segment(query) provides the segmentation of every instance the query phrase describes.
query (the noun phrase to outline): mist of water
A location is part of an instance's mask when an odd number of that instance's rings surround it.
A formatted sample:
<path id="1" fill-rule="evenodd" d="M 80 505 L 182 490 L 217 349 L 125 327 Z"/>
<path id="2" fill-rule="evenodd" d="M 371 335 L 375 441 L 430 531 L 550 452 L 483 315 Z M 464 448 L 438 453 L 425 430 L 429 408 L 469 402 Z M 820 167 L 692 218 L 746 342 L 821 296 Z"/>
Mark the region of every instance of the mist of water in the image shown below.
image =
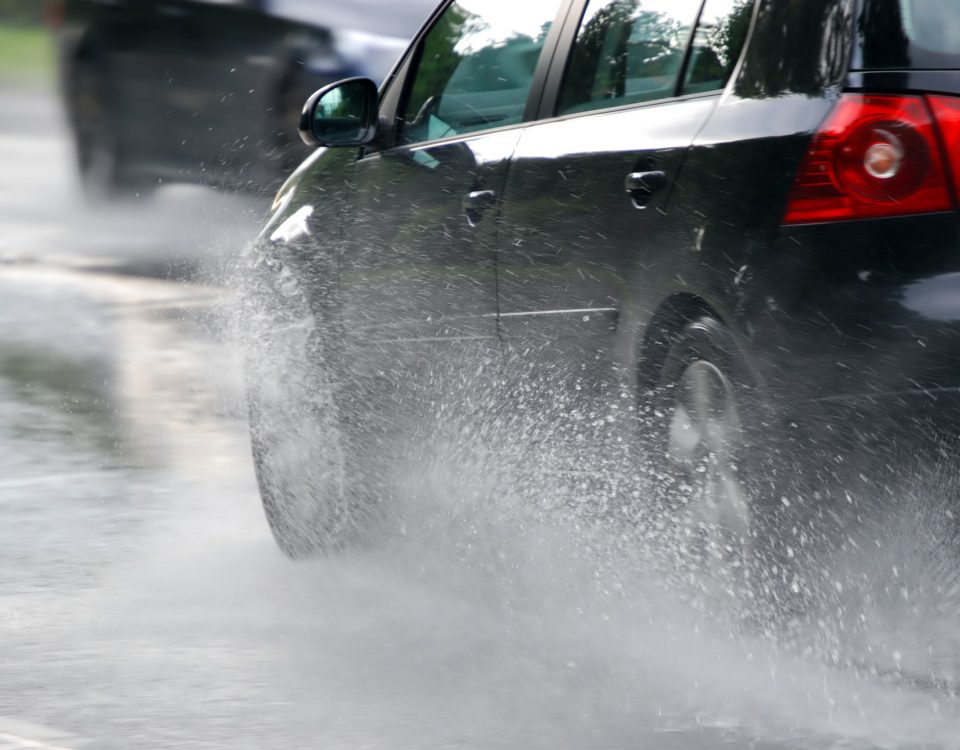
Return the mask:
<path id="1" fill-rule="evenodd" d="M 690 563 L 684 528 L 658 501 L 665 478 L 626 437 L 644 426 L 623 393 L 593 401 L 578 396 L 561 375 L 512 373 L 490 353 L 438 352 L 418 382 L 422 398 L 399 417 L 376 406 L 364 447 L 383 452 L 365 467 L 376 478 L 376 520 L 353 548 L 284 569 L 307 616 L 328 616 L 345 602 L 329 600 L 329 580 L 345 581 L 342 596 L 371 596 L 358 627 L 378 630 L 371 620 L 389 621 L 375 654 L 349 653 L 356 670 L 374 675 L 383 689 L 367 702 L 373 715 L 397 701 L 413 714 L 444 718 L 465 746 L 648 746 L 651 741 L 686 746 L 724 742 L 810 747 L 956 746 L 960 741 L 960 704 L 955 698 L 956 610 L 960 597 L 950 520 L 957 467 L 936 456 L 900 467 L 901 484 L 864 503 L 876 514 L 830 538 L 841 542 L 808 556 L 808 597 L 799 611 L 767 611 L 761 620 L 744 618 L 745 594 L 723 595 Z M 350 440 L 328 427 L 308 435 L 301 421 L 287 438 L 310 466 L 313 443 Z M 236 322 L 241 337 L 254 325 L 248 308 Z M 405 383 L 410 373 L 387 369 L 380 375 Z M 380 737 L 376 745 L 395 746 L 395 738 Z M 344 480 L 362 485 L 368 477 L 353 475 Z M 329 637 L 318 649 L 339 647 Z"/>

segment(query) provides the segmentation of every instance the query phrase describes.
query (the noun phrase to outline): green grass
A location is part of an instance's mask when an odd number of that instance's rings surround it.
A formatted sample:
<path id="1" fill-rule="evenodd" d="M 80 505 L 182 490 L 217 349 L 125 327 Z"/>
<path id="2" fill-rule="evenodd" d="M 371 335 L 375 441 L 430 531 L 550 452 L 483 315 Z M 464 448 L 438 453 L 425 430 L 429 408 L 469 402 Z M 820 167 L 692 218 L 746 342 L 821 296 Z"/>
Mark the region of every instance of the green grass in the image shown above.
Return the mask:
<path id="1" fill-rule="evenodd" d="M 31 87 L 52 85 L 55 76 L 54 45 L 49 33 L 44 29 L 36 27 L 24 27 L 0 26 L 0 85 L 22 85 Z"/>

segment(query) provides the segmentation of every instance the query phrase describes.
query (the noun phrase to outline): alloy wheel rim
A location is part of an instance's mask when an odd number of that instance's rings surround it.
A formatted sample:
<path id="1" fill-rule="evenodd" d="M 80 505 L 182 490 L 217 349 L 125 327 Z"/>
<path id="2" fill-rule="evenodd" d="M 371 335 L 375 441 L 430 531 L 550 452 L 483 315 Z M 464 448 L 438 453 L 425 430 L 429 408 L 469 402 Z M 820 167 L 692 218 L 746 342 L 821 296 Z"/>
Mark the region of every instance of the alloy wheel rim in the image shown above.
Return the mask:
<path id="1" fill-rule="evenodd" d="M 698 360 L 689 365 L 675 386 L 673 409 L 669 426 L 668 452 L 671 460 L 685 468 L 690 481 L 684 509 L 687 536 L 692 542 L 690 550 L 697 565 L 716 580 L 729 586 L 746 575 L 746 564 L 752 552 L 749 497 L 739 474 L 738 454 L 742 446 L 742 426 L 732 384 L 720 369 L 708 361 Z"/>

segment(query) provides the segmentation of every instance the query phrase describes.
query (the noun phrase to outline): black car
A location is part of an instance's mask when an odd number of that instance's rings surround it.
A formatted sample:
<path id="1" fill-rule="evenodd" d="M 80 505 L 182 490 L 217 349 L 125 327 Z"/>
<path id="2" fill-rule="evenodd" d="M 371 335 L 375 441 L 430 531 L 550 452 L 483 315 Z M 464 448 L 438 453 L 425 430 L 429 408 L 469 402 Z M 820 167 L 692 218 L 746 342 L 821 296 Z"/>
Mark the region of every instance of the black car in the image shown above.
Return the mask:
<path id="1" fill-rule="evenodd" d="M 250 357 L 250 407 L 254 454 L 266 514 L 282 548 L 291 555 L 336 547 L 383 515 L 393 463 L 382 457 L 442 433 L 452 404 L 465 408 L 467 430 L 448 432 L 445 445 L 488 433 L 532 447 L 521 463 L 535 474 L 604 472 L 609 451 L 637 445 L 635 470 L 670 496 L 659 509 L 688 525 L 697 554 L 728 564 L 784 590 L 802 589 L 792 561 L 817 533 L 827 539 L 887 491 L 922 437 L 941 450 L 957 432 L 960 377 L 960 249 L 957 208 L 960 181 L 960 5 L 943 0 L 577 0 L 456 0 L 439 6 L 381 87 L 359 78 L 318 90 L 303 109 L 302 133 L 319 148 L 284 185 L 255 249 L 248 303 L 257 356 Z M 356 478 L 379 474 L 366 488 Z"/>
<path id="2" fill-rule="evenodd" d="M 382 80 L 434 3 L 427 0 L 390 4 L 368 0 L 182 0 L 65 0 L 52 4 L 47 17 L 56 20 L 63 95 L 75 141 L 80 172 L 87 188 L 96 194 L 141 193 L 165 182 L 189 182 L 255 189 L 274 188 L 307 153 L 291 128 L 306 96 L 323 85 L 355 74 Z"/>

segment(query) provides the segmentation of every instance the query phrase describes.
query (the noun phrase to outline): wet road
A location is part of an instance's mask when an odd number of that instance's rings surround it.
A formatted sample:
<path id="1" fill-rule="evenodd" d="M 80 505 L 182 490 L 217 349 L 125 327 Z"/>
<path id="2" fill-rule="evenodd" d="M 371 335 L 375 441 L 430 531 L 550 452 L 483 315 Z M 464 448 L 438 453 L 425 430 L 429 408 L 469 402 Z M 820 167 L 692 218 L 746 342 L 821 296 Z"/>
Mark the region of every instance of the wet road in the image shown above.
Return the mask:
<path id="1" fill-rule="evenodd" d="M 457 498 L 486 478 L 442 469 L 432 481 L 431 513 L 457 507 L 452 521 L 384 547 L 300 564 L 284 560 L 269 537 L 255 491 L 244 420 L 230 284 L 185 283 L 134 275 L 199 255 L 213 277 L 231 264 L 233 235 L 251 216 L 248 202 L 207 196 L 199 203 L 174 190 L 147 208 L 123 213 L 120 226 L 78 204 L 60 159 L 66 150 L 55 131 L 0 136 L 4 160 L 0 297 L 0 748 L 479 748 L 960 747 L 960 702 L 947 691 L 919 687 L 830 663 L 821 650 L 789 655 L 766 640 L 736 634 L 717 613 L 691 610 L 663 591 L 644 564 L 594 532 L 518 513 L 507 497 L 459 508 Z M 33 175 L 20 138 L 51 168 Z M 10 183 L 30 179 L 34 198 Z M 186 227 L 182 233 L 149 231 L 157 225 Z"/>

